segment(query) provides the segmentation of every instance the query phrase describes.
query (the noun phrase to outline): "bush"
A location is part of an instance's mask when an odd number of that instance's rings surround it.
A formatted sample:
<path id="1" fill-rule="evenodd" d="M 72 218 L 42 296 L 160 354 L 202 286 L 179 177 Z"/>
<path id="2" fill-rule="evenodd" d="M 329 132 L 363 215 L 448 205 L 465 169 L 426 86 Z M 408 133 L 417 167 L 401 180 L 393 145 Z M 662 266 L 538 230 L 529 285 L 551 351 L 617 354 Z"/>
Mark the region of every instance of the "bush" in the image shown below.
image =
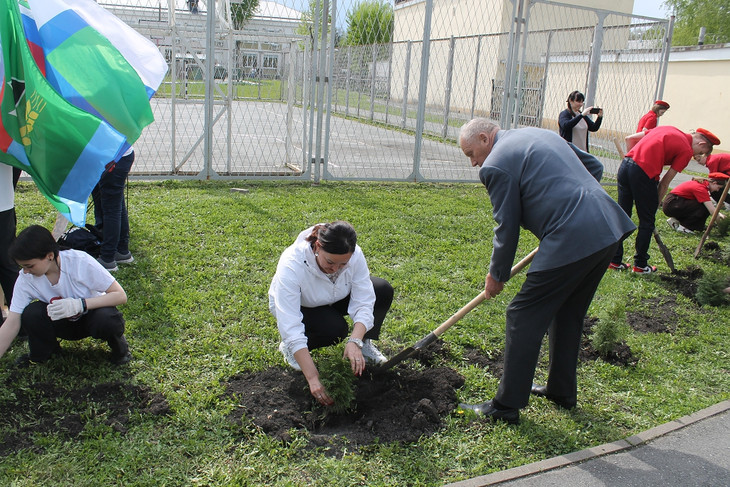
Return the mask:
<path id="1" fill-rule="evenodd" d="M 333 399 L 334 404 L 328 408 L 328 412 L 336 414 L 340 414 L 352 412 L 355 408 L 355 382 L 356 378 L 352 371 L 349 361 L 343 359 L 344 347 L 344 343 L 337 346 L 326 347 L 315 351 L 317 365 L 320 375 L 320 381 L 327 391 L 328 395 Z"/>
<path id="2" fill-rule="evenodd" d="M 728 285 L 728 277 L 718 271 L 711 271 L 705 273 L 703 277 L 698 282 L 698 288 L 696 294 L 697 301 L 702 305 L 720 306 L 728 304 L 728 295 L 723 291 Z"/>
<path id="3" fill-rule="evenodd" d="M 719 219 L 719 217 L 715 222 L 713 226 L 714 233 L 720 237 L 724 237 L 729 234 L 730 228 L 730 218 Z"/>
<path id="4" fill-rule="evenodd" d="M 599 318 L 597 323 L 593 328 L 592 340 L 593 346 L 602 357 L 607 357 L 624 338 L 624 331 L 623 327 L 626 319 L 623 305 L 616 303 L 606 308 L 599 314 Z"/>

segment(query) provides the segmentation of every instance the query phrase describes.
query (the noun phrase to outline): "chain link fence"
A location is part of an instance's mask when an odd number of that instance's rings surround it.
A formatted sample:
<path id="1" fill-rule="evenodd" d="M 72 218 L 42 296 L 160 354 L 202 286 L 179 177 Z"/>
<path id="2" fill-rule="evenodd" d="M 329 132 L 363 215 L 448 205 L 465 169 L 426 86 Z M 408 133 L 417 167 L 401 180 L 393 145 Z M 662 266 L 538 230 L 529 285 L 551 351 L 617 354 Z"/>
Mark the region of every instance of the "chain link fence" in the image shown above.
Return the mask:
<path id="1" fill-rule="evenodd" d="M 586 103 L 604 108 L 604 120 L 599 132 L 589 134 L 591 151 L 605 161 L 607 174 L 615 173 L 619 161 L 613 140 L 634 132 L 639 119 L 662 94 L 672 28 L 668 21 L 541 0 L 467 0 L 457 3 L 446 0 L 357 1 L 353 0 L 300 0 L 260 1 L 250 20 L 237 18 L 243 4 L 230 0 L 208 3 L 203 0 L 99 0 L 101 4 L 155 42 L 170 65 L 168 76 L 152 101 L 156 120 L 135 144 L 137 158 L 131 176 L 150 178 L 258 178 L 441 181 L 476 181 L 476 174 L 456 145 L 460 125 L 477 115 L 490 118 L 505 128 L 536 126 L 557 131 L 558 114 L 565 108 L 568 94 L 576 89 L 586 94 Z"/>

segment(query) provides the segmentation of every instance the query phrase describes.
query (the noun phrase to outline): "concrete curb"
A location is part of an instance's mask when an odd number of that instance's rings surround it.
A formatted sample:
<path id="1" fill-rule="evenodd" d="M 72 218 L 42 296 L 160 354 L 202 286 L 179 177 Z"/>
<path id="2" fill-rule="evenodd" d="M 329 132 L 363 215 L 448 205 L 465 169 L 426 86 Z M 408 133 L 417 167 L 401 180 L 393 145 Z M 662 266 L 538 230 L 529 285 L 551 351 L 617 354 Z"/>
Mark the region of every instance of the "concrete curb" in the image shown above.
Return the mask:
<path id="1" fill-rule="evenodd" d="M 513 480 L 580 463 L 602 456 L 638 447 L 650 441 L 702 420 L 730 410 L 730 399 L 665 424 L 650 429 L 624 439 L 575 452 L 490 474 L 448 484 L 443 487 L 479 487 L 490 486 Z"/>

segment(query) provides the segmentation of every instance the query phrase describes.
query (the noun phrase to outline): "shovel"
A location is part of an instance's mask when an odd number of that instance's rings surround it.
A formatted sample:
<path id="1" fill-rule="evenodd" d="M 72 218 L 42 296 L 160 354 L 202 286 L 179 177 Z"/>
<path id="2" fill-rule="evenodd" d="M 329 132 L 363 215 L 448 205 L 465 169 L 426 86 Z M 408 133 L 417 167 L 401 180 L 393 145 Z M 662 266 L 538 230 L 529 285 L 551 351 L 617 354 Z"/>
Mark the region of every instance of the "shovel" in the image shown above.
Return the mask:
<path id="1" fill-rule="evenodd" d="M 377 368 L 377 372 L 382 372 L 389 369 L 431 344 L 442 334 L 482 302 L 487 299 L 485 291 L 482 292 L 454 314 L 437 328 L 419 341 L 414 345 L 403 350 L 381 366 Z M 531 262 L 538 250 L 536 247 L 532 252 L 511 268 L 510 278 L 518 273 Z"/>

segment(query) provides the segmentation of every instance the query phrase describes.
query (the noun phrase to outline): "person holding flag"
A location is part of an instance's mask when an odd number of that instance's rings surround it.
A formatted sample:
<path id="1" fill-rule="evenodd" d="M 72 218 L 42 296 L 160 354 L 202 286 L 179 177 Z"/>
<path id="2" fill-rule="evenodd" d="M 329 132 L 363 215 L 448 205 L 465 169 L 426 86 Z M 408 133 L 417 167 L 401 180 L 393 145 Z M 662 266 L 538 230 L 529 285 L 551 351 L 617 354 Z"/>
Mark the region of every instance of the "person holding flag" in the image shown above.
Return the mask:
<path id="1" fill-rule="evenodd" d="M 61 214 L 77 226 L 85 225 L 87 200 L 109 161 L 117 161 L 139 137 L 143 128 L 154 120 L 149 100 L 159 86 L 167 70 L 165 60 L 155 45 L 91 0 L 75 0 L 69 3 L 62 0 L 0 0 L 0 7 L 4 13 L 0 20 L 0 77 L 2 81 L 0 92 L 0 161 L 28 172 L 43 194 Z"/>

